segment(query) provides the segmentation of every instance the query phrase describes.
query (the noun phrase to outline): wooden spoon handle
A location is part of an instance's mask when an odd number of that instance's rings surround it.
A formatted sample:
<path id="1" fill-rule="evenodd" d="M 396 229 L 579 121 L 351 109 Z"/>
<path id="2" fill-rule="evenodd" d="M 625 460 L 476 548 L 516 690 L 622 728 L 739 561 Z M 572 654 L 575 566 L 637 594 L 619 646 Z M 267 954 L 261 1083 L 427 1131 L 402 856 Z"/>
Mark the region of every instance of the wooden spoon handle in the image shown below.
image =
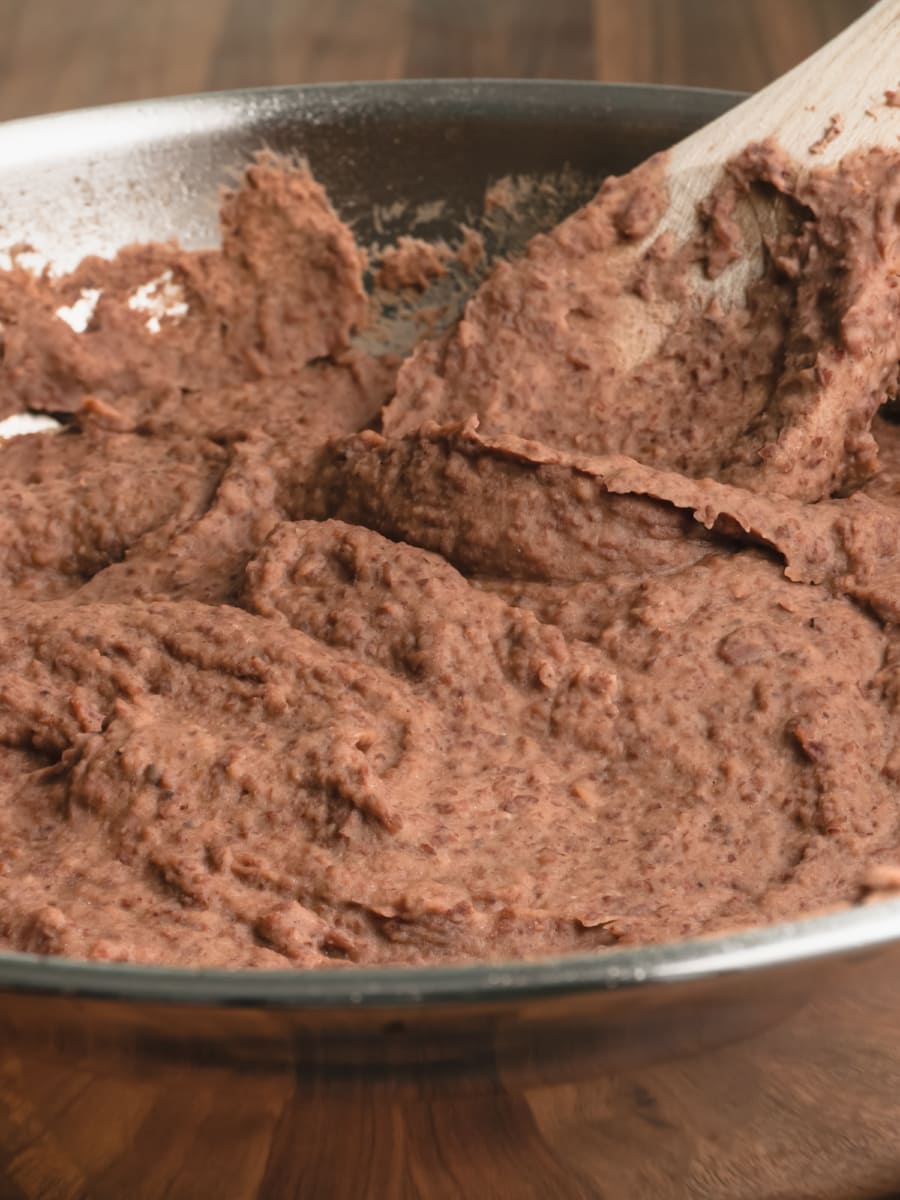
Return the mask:
<path id="1" fill-rule="evenodd" d="M 839 159 L 854 148 L 879 144 L 900 151 L 900 93 L 892 106 L 885 95 L 900 88 L 900 0 L 881 0 L 864 15 L 810 57 L 735 108 L 679 143 L 673 150 L 670 171 L 672 190 L 668 228 L 688 230 L 693 224 L 696 203 L 710 190 L 723 164 L 750 142 L 774 138 L 792 157 L 811 166 Z"/>

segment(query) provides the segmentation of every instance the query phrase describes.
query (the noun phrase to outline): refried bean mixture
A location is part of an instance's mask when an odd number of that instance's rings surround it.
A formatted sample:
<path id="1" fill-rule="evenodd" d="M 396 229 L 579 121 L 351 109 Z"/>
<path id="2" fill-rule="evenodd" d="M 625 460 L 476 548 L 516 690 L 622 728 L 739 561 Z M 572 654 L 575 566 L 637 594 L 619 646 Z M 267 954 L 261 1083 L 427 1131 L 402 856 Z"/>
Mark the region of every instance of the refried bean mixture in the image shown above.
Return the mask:
<path id="1" fill-rule="evenodd" d="M 605 183 L 594 200 L 511 261 L 496 264 L 455 327 L 399 363 L 353 349 L 368 310 L 362 254 L 307 169 L 260 158 L 223 202 L 221 249 L 189 252 L 172 245 L 127 246 L 113 261 L 89 258 L 64 278 L 13 267 L 0 275 L 0 414 L 51 412 L 64 428 L 14 437 L 0 445 L 0 591 L 0 946 L 79 958 L 236 967 L 424 963 L 595 951 L 771 922 L 860 900 L 900 863 L 900 428 L 893 419 L 900 357 L 900 158 L 875 150 L 809 173 L 763 144 L 734 160 L 687 246 L 653 234 L 665 205 L 665 157 Z M 703 286 L 743 253 L 736 207 L 749 192 L 778 198 L 784 218 L 744 303 L 726 306 Z M 150 319 L 133 298 L 146 285 L 181 296 L 180 308 Z M 56 315 L 89 294 L 97 303 L 82 333 Z M 402 283 L 434 271 L 434 254 L 417 273 L 404 244 Z"/>

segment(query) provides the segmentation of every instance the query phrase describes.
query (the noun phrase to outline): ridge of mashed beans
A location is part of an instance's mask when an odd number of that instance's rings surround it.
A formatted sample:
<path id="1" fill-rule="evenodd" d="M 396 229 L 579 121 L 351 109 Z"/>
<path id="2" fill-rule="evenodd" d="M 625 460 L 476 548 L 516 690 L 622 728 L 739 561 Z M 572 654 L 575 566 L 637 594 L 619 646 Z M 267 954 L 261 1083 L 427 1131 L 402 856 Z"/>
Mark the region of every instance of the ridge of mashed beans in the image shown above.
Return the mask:
<path id="1" fill-rule="evenodd" d="M 599 951 L 770 922 L 857 901 L 896 872 L 900 848 L 900 433 L 893 419 L 900 354 L 900 157 L 871 150 L 828 169 L 801 172 L 772 145 L 755 145 L 730 164 L 687 245 L 655 232 L 665 205 L 665 156 L 604 184 L 592 202 L 490 273 L 450 332 L 422 342 L 403 364 L 353 348 L 368 311 L 364 256 L 307 169 L 260 157 L 223 201 L 220 250 L 129 245 L 113 259 L 86 258 L 70 275 L 31 274 L 18 260 L 0 276 L 0 414 L 53 413 L 64 428 L 14 437 L 0 445 L 0 946 L 89 959 L 242 967 L 451 962 Z M 719 278 L 744 254 L 739 208 L 762 190 L 782 214 L 744 304 L 725 305 L 697 280 Z M 152 280 L 181 302 L 152 320 L 133 297 Z M 96 302 L 82 333 L 57 315 L 89 294 Z"/>

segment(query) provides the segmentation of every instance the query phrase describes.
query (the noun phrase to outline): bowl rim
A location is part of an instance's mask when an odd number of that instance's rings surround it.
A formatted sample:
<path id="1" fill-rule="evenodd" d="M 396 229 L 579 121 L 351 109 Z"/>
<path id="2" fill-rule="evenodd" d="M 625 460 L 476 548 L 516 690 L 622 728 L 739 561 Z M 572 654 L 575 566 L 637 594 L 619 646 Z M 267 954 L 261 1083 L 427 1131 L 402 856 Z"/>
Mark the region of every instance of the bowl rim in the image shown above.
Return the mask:
<path id="1" fill-rule="evenodd" d="M 787 922 L 654 945 L 518 961 L 465 962 L 457 965 L 326 968 L 234 969 L 176 967 L 114 962 L 95 962 L 14 952 L 0 952 L 0 991 L 133 1002 L 263 1008 L 324 1009 L 383 1009 L 519 1002 L 580 994 L 630 990 L 770 971 L 813 961 L 863 955 L 900 941 L 900 899 L 893 898 Z"/>
<path id="2" fill-rule="evenodd" d="M 615 991 L 774 969 L 813 960 L 874 951 L 900 939 L 900 897 L 766 926 L 662 944 L 535 960 L 462 963 L 458 965 L 335 968 L 219 969 L 94 962 L 14 952 L 0 952 L 0 991 L 138 1002 L 314 1009 L 432 1006 L 473 1002 L 498 1003 L 589 992 Z M 0 123 L 0 152 L 4 174 L 22 162 L 53 162 L 48 145 L 68 156 L 112 135 L 122 146 L 184 132 L 185 115 L 190 115 L 190 135 L 199 137 L 233 125 L 236 114 L 261 118 L 318 102 L 326 109 L 353 113 L 376 99 L 379 105 L 404 109 L 413 98 L 419 115 L 423 101 L 436 117 L 477 99 L 483 116 L 509 105 L 510 97 L 548 114 L 565 102 L 567 115 L 595 112 L 598 101 L 647 99 L 649 115 L 663 96 L 697 112 L 709 106 L 719 111 L 744 97 L 733 91 L 657 84 L 499 78 L 358 81 L 229 90 L 133 101 L 31 116 Z"/>
<path id="3" fill-rule="evenodd" d="M 172 132 L 196 136 L 215 131 L 221 118 L 228 120 L 236 113 L 262 117 L 309 97 L 339 111 L 350 111 L 373 102 L 401 107 L 415 96 L 418 117 L 428 112 L 440 118 L 453 103 L 478 101 L 488 106 L 504 103 L 514 93 L 517 104 L 535 107 L 550 104 L 555 112 L 564 99 L 587 115 L 596 115 L 599 97 L 635 99 L 643 95 L 657 104 L 662 96 L 699 108 L 711 103 L 721 111 L 724 101 L 729 107 L 749 97 L 747 93 L 730 89 L 645 82 L 574 80 L 559 78 L 526 79 L 514 77 L 425 77 L 393 80 L 361 80 L 237 88 L 122 101 L 70 109 L 50 111 L 0 121 L 0 135 L 6 151 L 35 137 L 42 123 L 48 132 L 55 126 L 73 133 L 99 132 L 107 139 L 131 143 L 144 137 L 160 137 L 174 117 L 180 126 Z M 28 157 L 39 160 L 47 158 L 47 148 L 30 144 Z M 184 128 L 185 114 L 196 116 L 196 123 Z M 11 167 L 5 157 L 0 168 L 5 175 Z"/>

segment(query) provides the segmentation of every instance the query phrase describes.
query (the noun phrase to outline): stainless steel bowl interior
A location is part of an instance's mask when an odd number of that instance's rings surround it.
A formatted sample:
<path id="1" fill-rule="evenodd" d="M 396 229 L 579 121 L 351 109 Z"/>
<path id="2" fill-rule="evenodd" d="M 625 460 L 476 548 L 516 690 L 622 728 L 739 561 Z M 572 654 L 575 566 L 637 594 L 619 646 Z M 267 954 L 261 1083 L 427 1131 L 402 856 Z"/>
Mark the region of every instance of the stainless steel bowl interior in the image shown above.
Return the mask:
<path id="1" fill-rule="evenodd" d="M 305 156 L 363 242 L 404 232 L 416 207 L 442 199 L 442 211 L 415 229 L 420 236 L 438 235 L 453 223 L 478 217 L 486 185 L 503 174 L 552 174 L 569 165 L 577 182 L 569 197 L 570 208 L 588 196 L 605 174 L 625 170 L 733 105 L 740 98 L 732 93 L 638 86 L 500 81 L 431 81 L 415 83 L 340 85 L 227 93 L 124 105 L 19 121 L 0 126 L 0 247 L 25 242 L 56 267 L 68 268 L 86 253 L 108 254 L 129 241 L 177 237 L 190 247 L 215 243 L 218 191 L 260 147 Z M 474 1000 L 488 1002 L 690 981 L 866 951 L 900 938 L 900 899 L 782 925 L 689 942 L 554 960 L 451 967 L 272 972 L 201 971 L 79 962 L 0 953 L 0 990 L 184 1003 L 303 1008 L 419 1006 Z"/>

